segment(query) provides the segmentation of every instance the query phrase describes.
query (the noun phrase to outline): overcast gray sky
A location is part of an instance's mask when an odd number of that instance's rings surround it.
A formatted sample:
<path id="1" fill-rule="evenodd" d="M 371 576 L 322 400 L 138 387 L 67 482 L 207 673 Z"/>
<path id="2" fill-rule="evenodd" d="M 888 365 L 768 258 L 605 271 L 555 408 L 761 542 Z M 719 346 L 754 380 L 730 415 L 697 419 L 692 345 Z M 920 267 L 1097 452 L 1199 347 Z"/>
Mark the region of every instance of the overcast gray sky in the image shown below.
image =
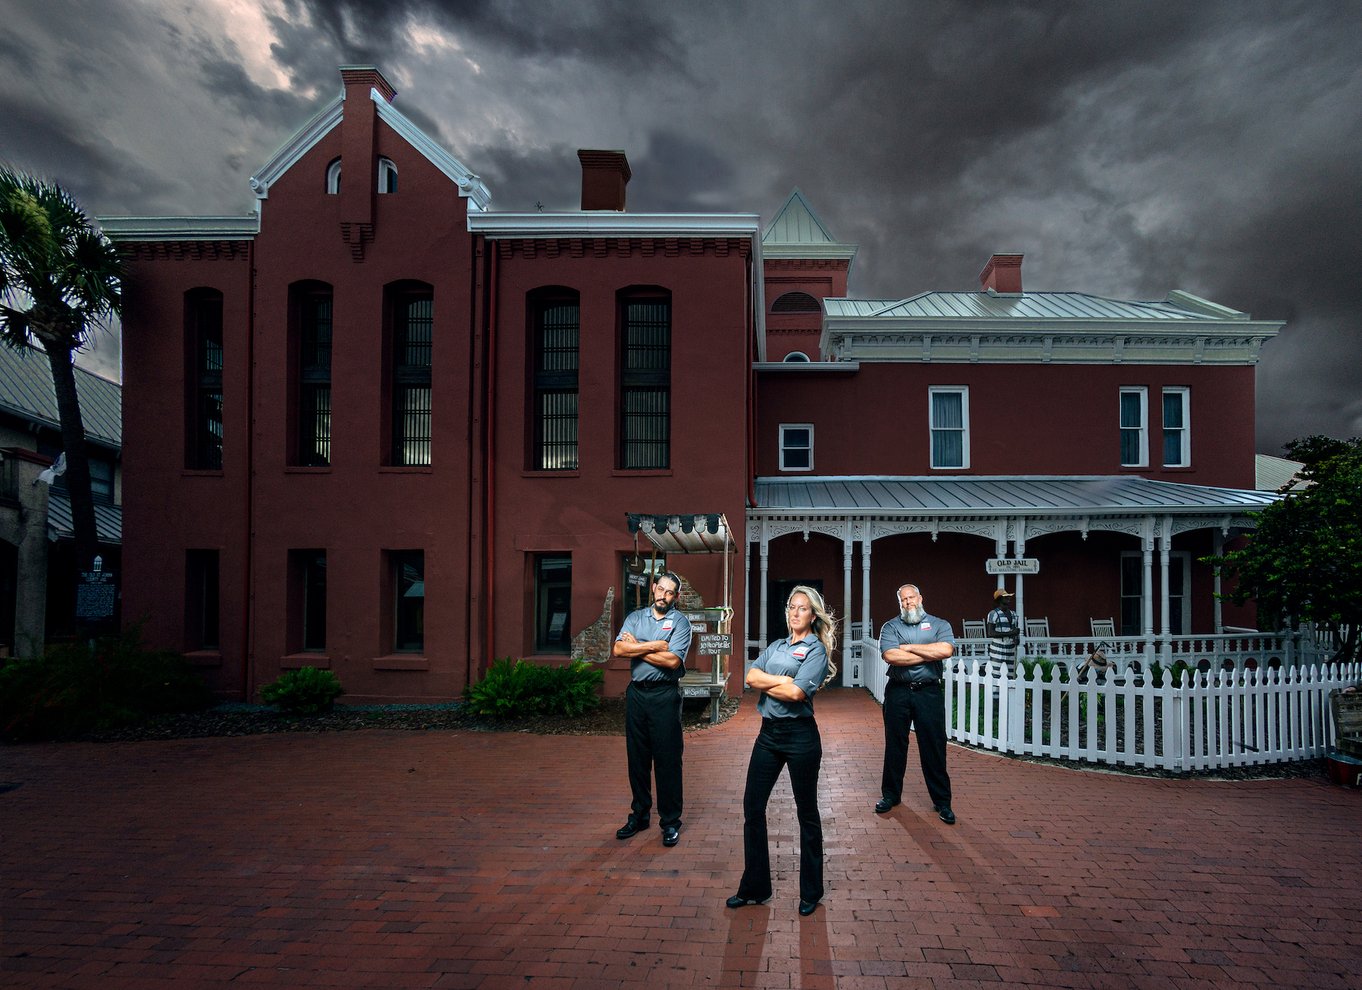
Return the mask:
<path id="1" fill-rule="evenodd" d="M 376 64 L 399 90 L 397 106 L 490 185 L 494 210 L 577 209 L 579 147 L 624 148 L 631 163 L 630 210 L 758 212 L 768 219 L 797 185 L 838 239 L 859 243 L 851 294 L 897 298 L 930 289 L 970 289 L 991 252 L 1023 252 L 1025 286 L 1155 300 L 1177 287 L 1288 326 L 1265 350 L 1259 370 L 1258 450 L 1272 454 L 1295 435 L 1362 433 L 1362 2 L 1035 2 L 570 0 L 0 0 L 0 160 L 62 182 L 93 215 L 243 215 L 253 207 L 247 179 L 339 86 L 338 65 Z M 93 362 L 116 367 L 117 345 L 106 340 Z"/>

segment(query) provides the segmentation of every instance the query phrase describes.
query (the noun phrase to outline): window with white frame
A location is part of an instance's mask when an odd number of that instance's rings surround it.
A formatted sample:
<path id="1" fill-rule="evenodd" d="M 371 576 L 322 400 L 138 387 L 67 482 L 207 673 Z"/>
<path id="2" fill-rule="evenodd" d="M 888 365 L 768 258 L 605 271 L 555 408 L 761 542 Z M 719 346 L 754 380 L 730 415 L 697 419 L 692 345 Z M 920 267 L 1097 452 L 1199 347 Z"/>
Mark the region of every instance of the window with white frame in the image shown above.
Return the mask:
<path id="1" fill-rule="evenodd" d="M 325 177 L 327 193 L 331 195 L 338 195 L 340 191 L 341 172 L 342 168 L 342 162 L 340 158 L 336 158 L 329 163 Z"/>
<path id="2" fill-rule="evenodd" d="M 812 424 L 781 424 L 779 428 L 780 471 L 813 471 L 813 446 L 814 428 Z"/>
<path id="3" fill-rule="evenodd" d="M 1142 467 L 1148 465 L 1147 414 L 1147 388 L 1143 386 L 1133 387 L 1121 387 L 1119 395 L 1120 461 L 1122 467 Z"/>
<path id="4" fill-rule="evenodd" d="M 1185 387 L 1169 387 L 1162 390 L 1163 446 L 1163 466 L 1168 467 L 1190 467 L 1190 412 L 1189 389 Z"/>
<path id="5" fill-rule="evenodd" d="M 963 469 L 969 467 L 969 427 L 968 387 L 964 386 L 934 386 L 929 388 L 930 466 L 934 469 Z"/>
<path id="6" fill-rule="evenodd" d="M 389 159 L 381 157 L 378 159 L 377 180 L 377 193 L 382 194 L 395 194 L 398 189 L 398 173 L 396 165 Z"/>

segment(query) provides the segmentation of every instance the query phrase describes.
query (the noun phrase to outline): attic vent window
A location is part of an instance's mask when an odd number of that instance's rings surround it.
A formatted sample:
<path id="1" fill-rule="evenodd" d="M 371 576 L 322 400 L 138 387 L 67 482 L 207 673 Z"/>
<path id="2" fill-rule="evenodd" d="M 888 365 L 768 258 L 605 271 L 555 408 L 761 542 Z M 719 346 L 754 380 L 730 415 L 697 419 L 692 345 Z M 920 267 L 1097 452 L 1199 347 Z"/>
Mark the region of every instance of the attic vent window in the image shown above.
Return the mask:
<path id="1" fill-rule="evenodd" d="M 807 354 L 801 351 L 792 351 L 783 358 L 783 363 L 810 363 L 810 359 Z"/>
<path id="2" fill-rule="evenodd" d="M 815 298 L 807 293 L 797 291 L 785 293 L 775 300 L 771 307 L 771 313 L 800 313 L 821 312 L 821 305 Z"/>
<path id="3" fill-rule="evenodd" d="M 378 158 L 378 178 L 377 193 L 382 194 L 395 194 L 398 189 L 398 173 L 396 165 L 390 160 L 386 158 Z"/>
<path id="4" fill-rule="evenodd" d="M 337 158 L 329 164 L 326 173 L 326 192 L 330 195 L 338 195 L 340 190 L 341 172 L 341 159 Z"/>

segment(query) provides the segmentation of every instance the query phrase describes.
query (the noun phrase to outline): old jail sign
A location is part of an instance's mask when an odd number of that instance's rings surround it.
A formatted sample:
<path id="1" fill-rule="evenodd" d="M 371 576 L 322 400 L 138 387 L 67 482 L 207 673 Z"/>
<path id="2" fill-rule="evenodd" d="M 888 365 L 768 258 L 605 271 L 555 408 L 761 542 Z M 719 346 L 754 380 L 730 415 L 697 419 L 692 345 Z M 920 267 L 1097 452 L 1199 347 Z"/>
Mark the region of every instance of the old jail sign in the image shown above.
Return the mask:
<path id="1" fill-rule="evenodd" d="M 1015 574 L 1031 575 L 1039 573 L 1039 560 L 1035 558 L 994 558 L 986 561 L 986 574 Z"/>

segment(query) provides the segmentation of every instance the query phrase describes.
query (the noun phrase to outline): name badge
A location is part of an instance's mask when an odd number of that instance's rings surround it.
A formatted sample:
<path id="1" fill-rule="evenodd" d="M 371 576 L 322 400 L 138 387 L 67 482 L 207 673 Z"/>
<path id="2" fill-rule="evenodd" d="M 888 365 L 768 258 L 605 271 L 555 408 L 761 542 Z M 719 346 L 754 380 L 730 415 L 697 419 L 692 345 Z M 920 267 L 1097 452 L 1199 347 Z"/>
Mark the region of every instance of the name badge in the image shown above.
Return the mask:
<path id="1" fill-rule="evenodd" d="M 929 622 L 924 621 L 920 624 L 920 628 L 924 630 L 929 630 L 932 628 Z"/>
<path id="2" fill-rule="evenodd" d="M 663 622 L 662 627 L 662 631 L 668 632 L 672 630 L 674 624 L 674 620 L 668 619 Z"/>
<path id="3" fill-rule="evenodd" d="M 792 651 L 792 656 L 794 659 L 801 660 L 808 654 L 808 647 L 800 646 Z"/>

